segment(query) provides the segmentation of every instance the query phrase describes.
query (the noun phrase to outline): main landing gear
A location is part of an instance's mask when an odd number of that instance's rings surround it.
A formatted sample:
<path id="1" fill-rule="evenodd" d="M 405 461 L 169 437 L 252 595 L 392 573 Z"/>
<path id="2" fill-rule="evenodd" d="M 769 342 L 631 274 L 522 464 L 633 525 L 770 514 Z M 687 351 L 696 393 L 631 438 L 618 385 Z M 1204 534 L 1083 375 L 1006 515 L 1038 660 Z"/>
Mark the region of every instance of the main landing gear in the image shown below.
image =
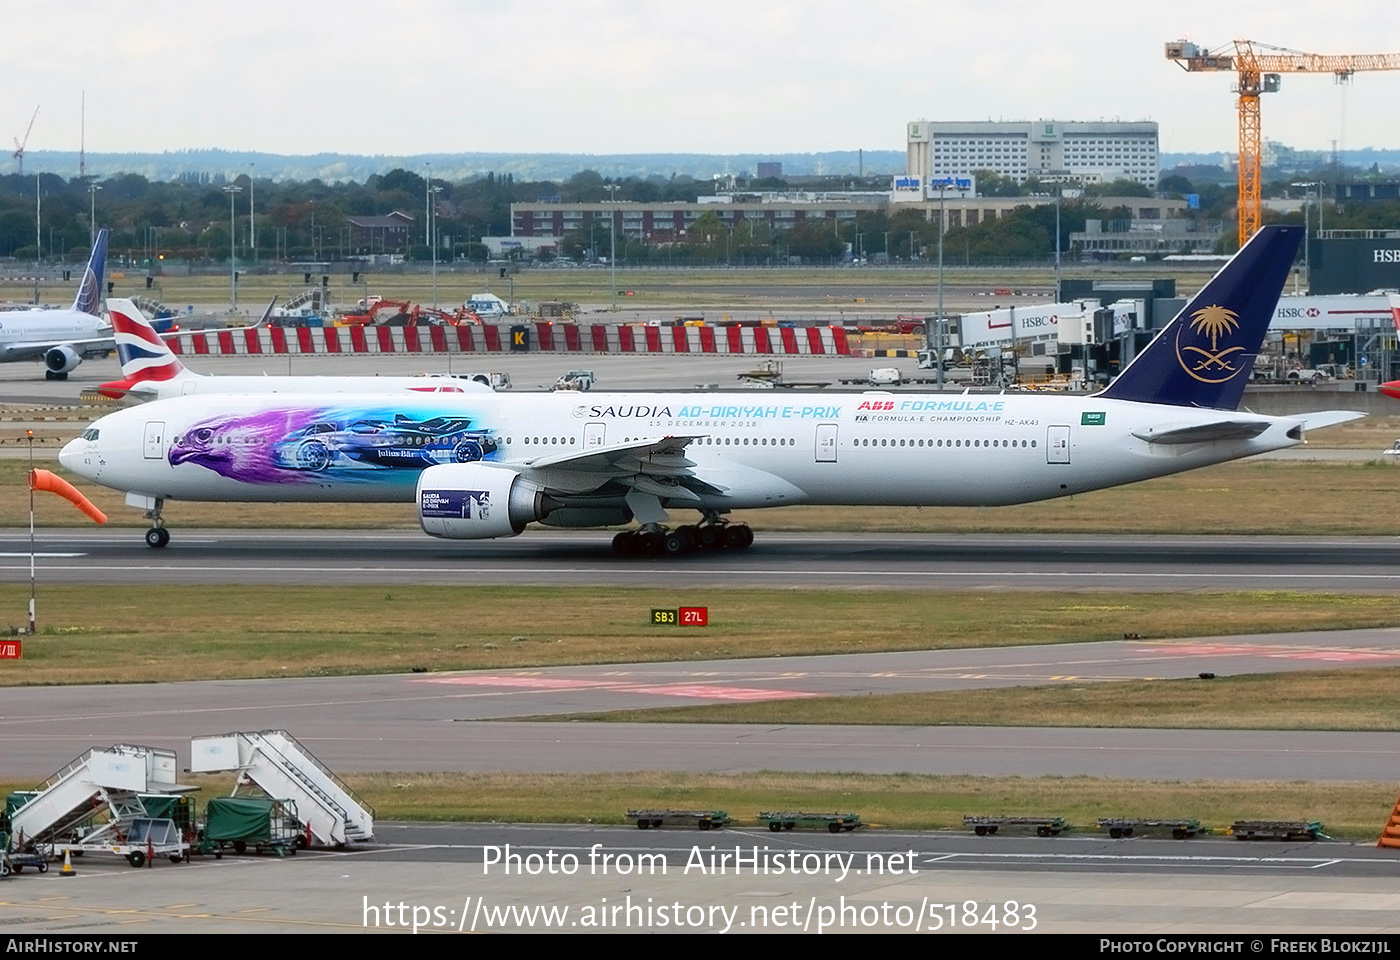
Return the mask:
<path id="1" fill-rule="evenodd" d="M 154 507 L 145 513 L 145 518 L 151 521 L 153 526 L 145 532 L 145 543 L 152 548 L 163 548 L 170 542 L 170 533 L 164 526 L 161 514 L 163 506 L 163 498 L 156 498 Z"/>
<path id="2" fill-rule="evenodd" d="M 621 556 L 681 556 L 699 548 L 714 550 L 725 548 L 744 549 L 751 545 L 755 537 L 747 524 L 733 524 L 721 522 L 708 522 L 700 524 L 683 526 L 670 530 L 653 525 L 634 531 L 624 531 L 615 536 L 612 543 L 613 552 Z"/>

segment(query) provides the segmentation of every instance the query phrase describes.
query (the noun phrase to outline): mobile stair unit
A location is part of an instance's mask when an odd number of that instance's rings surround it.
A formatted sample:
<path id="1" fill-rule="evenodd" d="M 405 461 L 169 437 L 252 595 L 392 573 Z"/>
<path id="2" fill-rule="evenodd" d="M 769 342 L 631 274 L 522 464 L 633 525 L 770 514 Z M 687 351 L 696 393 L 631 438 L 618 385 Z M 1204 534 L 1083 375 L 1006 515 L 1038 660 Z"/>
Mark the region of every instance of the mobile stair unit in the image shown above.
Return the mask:
<path id="1" fill-rule="evenodd" d="M 152 822 L 141 795 L 174 795 L 191 790 L 176 783 L 177 759 L 173 751 L 123 744 L 90 749 L 44 782 L 29 800 L 10 812 L 12 832 L 17 844 L 23 842 L 24 850 L 55 856 L 66 850 L 112 851 L 125 854 L 128 838 L 137 821 Z M 184 845 L 177 836 L 170 852 L 177 861 L 184 853 Z"/>
<path id="2" fill-rule="evenodd" d="M 373 811 L 302 745 L 284 730 L 266 730 L 195 738 L 191 742 L 191 772 L 204 773 L 235 771 L 240 773 L 232 794 L 236 796 L 239 786 L 253 783 L 270 798 L 293 801 L 300 821 L 310 834 L 310 841 L 319 845 L 341 848 L 352 842 L 373 841 Z"/>

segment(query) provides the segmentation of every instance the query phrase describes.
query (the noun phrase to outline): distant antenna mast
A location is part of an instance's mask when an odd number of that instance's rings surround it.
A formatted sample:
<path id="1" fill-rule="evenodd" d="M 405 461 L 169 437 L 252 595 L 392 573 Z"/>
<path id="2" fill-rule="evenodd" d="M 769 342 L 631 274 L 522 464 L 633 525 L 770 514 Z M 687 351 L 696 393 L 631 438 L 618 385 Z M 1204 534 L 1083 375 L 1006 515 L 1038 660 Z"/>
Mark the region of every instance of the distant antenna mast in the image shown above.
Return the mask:
<path id="1" fill-rule="evenodd" d="M 28 137 L 32 129 L 33 124 L 36 118 L 39 107 L 36 105 L 36 109 L 24 136 L 23 142 L 18 138 L 14 139 L 16 149 L 14 151 L 12 155 L 18 164 L 18 174 L 23 175 L 23 159 Z"/>
<path id="2" fill-rule="evenodd" d="M 80 168 L 79 179 L 85 178 L 85 89 L 82 93 L 80 116 Z"/>

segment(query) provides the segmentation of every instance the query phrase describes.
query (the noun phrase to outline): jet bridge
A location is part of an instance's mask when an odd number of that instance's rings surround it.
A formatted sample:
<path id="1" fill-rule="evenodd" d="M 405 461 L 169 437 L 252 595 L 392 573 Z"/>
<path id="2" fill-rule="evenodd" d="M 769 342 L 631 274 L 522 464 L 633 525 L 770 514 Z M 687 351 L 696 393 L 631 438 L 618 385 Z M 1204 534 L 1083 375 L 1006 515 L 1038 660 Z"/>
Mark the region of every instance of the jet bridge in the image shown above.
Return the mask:
<path id="1" fill-rule="evenodd" d="M 373 839 L 373 811 L 301 744 L 283 729 L 193 738 L 191 742 L 191 772 L 204 773 L 236 771 L 240 774 L 233 791 L 246 784 L 254 784 L 270 797 L 281 800 L 294 800 L 302 825 L 309 829 L 313 840 L 321 845 L 342 847 L 351 842 L 367 842 Z"/>
<path id="2" fill-rule="evenodd" d="M 140 794 L 180 794 L 192 788 L 177 785 L 178 759 L 173 751 L 134 745 L 119 744 L 108 748 L 92 748 L 52 776 L 40 786 L 34 797 L 11 813 L 12 835 L 26 844 L 53 844 L 68 837 L 80 828 L 105 815 L 106 822 L 87 837 L 125 833 L 124 826 L 133 819 L 147 816 Z"/>

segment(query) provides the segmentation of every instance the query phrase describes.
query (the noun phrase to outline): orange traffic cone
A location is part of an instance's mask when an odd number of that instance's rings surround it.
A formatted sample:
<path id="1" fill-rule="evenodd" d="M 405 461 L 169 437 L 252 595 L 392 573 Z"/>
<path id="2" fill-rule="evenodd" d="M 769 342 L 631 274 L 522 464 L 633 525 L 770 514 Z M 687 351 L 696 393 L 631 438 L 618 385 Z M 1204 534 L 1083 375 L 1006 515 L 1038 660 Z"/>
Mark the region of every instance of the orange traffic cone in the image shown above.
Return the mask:
<path id="1" fill-rule="evenodd" d="M 71 877 L 77 875 L 72 865 L 71 856 L 71 852 L 67 847 L 65 849 L 63 865 L 60 872 L 60 877 Z"/>
<path id="2" fill-rule="evenodd" d="M 1397 801 L 1386 825 L 1383 829 L 1382 834 L 1378 841 L 1378 847 L 1400 848 L 1400 801 Z"/>

